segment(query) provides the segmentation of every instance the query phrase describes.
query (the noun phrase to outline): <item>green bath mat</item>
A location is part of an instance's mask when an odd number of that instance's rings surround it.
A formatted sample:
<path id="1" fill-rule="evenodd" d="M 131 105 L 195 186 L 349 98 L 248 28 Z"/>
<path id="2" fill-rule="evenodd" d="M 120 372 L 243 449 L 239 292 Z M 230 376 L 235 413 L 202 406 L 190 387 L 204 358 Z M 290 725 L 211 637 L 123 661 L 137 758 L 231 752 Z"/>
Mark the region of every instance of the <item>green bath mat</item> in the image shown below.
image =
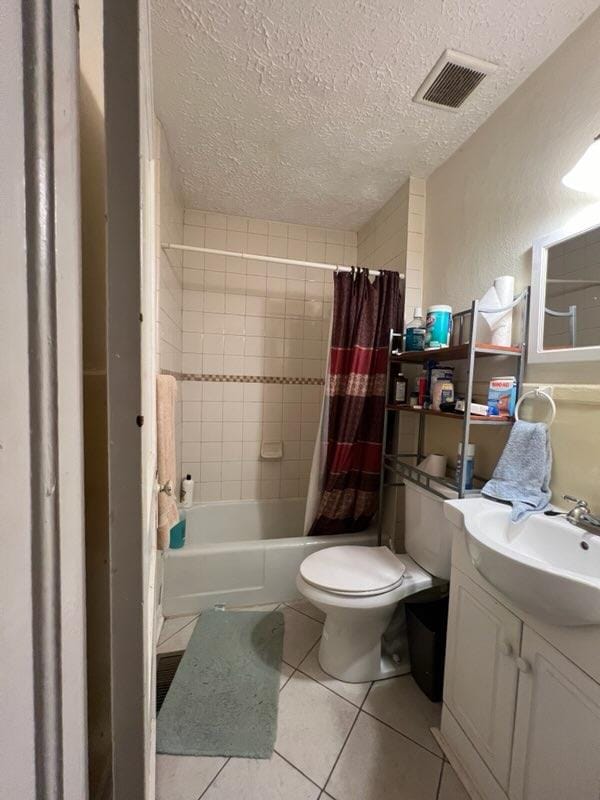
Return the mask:
<path id="1" fill-rule="evenodd" d="M 157 723 L 157 752 L 166 754 L 181 755 L 269 758 L 272 754 L 276 734 L 279 681 L 284 625 L 283 615 L 279 612 L 231 611 L 210 610 L 202 613 L 159 713 Z"/>

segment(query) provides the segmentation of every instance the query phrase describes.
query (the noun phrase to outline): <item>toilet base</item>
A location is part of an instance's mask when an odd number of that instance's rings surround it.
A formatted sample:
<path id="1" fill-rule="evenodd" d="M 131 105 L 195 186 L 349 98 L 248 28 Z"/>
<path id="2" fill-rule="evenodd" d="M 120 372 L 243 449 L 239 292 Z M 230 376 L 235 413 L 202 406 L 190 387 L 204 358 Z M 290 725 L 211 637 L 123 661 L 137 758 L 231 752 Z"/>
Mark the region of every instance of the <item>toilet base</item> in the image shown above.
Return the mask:
<path id="1" fill-rule="evenodd" d="M 394 606 L 357 614 L 331 613 L 326 616 L 318 657 L 320 665 L 326 673 L 339 680 L 351 683 L 362 683 L 392 677 L 410 672 L 410 663 L 404 614 L 401 615 L 400 631 L 395 632 L 395 653 L 394 657 L 385 651 L 383 637 L 395 611 Z"/>
<path id="2" fill-rule="evenodd" d="M 385 679 L 399 676 L 410 673 L 411 667 L 408 655 L 397 660 L 386 653 L 379 653 L 378 664 L 373 665 L 372 659 L 364 671 L 356 668 L 356 664 L 339 670 L 339 664 L 329 662 L 333 660 L 328 658 L 327 647 L 324 658 L 321 653 L 323 646 L 323 639 L 319 647 L 318 662 L 325 673 L 338 680 L 349 683 L 361 683 Z"/>

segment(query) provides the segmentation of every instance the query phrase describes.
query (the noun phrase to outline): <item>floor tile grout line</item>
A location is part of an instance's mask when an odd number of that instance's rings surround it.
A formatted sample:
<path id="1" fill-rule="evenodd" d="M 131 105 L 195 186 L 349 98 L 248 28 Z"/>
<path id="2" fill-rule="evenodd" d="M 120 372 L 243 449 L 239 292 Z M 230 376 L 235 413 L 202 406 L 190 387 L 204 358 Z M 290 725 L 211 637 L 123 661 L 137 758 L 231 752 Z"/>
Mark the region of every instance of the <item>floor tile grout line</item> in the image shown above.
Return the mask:
<path id="1" fill-rule="evenodd" d="M 362 707 L 370 692 L 374 682 L 371 682 L 371 684 L 360 707 L 357 708 L 357 712 L 352 724 L 336 758 L 327 778 L 322 789 L 321 796 L 325 791 L 342 754 L 362 711 Z"/>
<path id="2" fill-rule="evenodd" d="M 293 606 L 287 603 L 282 603 L 287 607 L 285 608 L 290 608 L 294 611 L 301 614 L 306 617 L 318 623 L 322 626 L 324 625 L 324 620 L 320 620 Z"/>
<path id="3" fill-rule="evenodd" d="M 281 692 L 289 682 L 296 672 L 297 670 L 296 668 L 292 667 L 292 671 L 284 683 L 280 688 L 279 691 L 279 695 Z M 282 663 L 286 663 L 288 662 L 284 662 Z M 288 664 L 288 666 L 292 666 L 290 665 Z"/>
<path id="4" fill-rule="evenodd" d="M 441 791 L 442 781 L 444 770 L 444 762 L 442 762 L 442 766 L 441 766 L 436 795 L 436 800 L 440 800 L 440 795 Z"/>
<path id="5" fill-rule="evenodd" d="M 318 679 L 306 672 L 302 670 L 301 665 L 296 668 L 296 672 L 299 672 L 306 677 L 313 680 L 321 686 L 326 689 L 332 693 L 337 697 L 344 700 L 349 703 L 356 708 L 360 709 L 361 705 L 356 702 L 351 700 L 334 689 L 324 683 Z"/>
<path id="6" fill-rule="evenodd" d="M 206 793 L 214 783 L 227 765 L 230 761 L 232 757 L 227 757 L 225 762 L 217 772 L 198 798 L 197 800 L 202 800 Z"/>
<path id="7" fill-rule="evenodd" d="M 286 757 L 282 755 L 279 751 L 274 748 L 273 752 L 276 754 L 290 766 L 294 769 L 305 778 L 312 784 L 317 787 L 321 791 L 323 791 L 323 787 L 320 786 L 315 780 L 311 778 L 298 767 L 291 761 Z"/>
<path id="8" fill-rule="evenodd" d="M 317 619 L 304 611 L 288 603 L 284 602 L 281 605 L 301 615 L 310 619 L 315 622 L 316 622 L 322 626 L 324 625 L 324 620 Z"/>
<path id="9" fill-rule="evenodd" d="M 414 744 L 437 758 L 443 762 L 444 758 L 408 735 L 404 732 L 396 728 L 389 723 L 381 719 L 374 714 L 362 708 L 363 713 L 375 720 L 391 730 L 399 734 Z"/>
<path id="10" fill-rule="evenodd" d="M 193 622 L 197 620 L 200 615 L 198 614 L 191 620 L 165 639 L 161 640 L 156 644 L 156 648 L 160 647 L 172 638 L 183 630 L 189 625 Z"/>

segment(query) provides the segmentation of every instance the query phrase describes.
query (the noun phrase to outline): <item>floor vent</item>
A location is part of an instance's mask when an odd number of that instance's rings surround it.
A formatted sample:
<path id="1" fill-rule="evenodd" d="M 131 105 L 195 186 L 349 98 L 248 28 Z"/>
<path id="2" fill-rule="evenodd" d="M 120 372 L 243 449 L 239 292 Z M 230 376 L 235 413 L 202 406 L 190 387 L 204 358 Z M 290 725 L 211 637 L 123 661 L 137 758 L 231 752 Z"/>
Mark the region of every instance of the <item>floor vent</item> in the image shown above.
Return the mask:
<path id="1" fill-rule="evenodd" d="M 413 99 L 416 102 L 448 110 L 458 110 L 469 96 L 487 75 L 496 70 L 497 66 L 489 62 L 452 50 L 446 50 L 436 64 L 420 87 Z"/>
<path id="2" fill-rule="evenodd" d="M 156 695 L 156 712 L 158 714 L 173 680 L 178 667 L 184 652 L 185 651 L 179 651 L 175 652 L 157 655 Z"/>

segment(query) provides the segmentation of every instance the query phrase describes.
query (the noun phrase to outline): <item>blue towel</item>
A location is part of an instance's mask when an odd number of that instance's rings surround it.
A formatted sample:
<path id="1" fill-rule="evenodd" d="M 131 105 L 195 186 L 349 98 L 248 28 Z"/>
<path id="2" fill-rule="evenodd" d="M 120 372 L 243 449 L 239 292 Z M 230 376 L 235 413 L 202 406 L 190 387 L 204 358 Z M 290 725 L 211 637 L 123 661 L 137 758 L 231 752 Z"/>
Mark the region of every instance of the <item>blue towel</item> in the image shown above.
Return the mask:
<path id="1" fill-rule="evenodd" d="M 512 504 L 512 522 L 518 522 L 533 513 L 543 510 L 550 503 L 551 493 L 549 486 L 552 460 L 548 428 L 545 423 L 532 423 L 518 420 L 512 428 L 509 439 L 495 469 L 492 477 L 482 489 L 482 493 L 488 497 Z"/>

